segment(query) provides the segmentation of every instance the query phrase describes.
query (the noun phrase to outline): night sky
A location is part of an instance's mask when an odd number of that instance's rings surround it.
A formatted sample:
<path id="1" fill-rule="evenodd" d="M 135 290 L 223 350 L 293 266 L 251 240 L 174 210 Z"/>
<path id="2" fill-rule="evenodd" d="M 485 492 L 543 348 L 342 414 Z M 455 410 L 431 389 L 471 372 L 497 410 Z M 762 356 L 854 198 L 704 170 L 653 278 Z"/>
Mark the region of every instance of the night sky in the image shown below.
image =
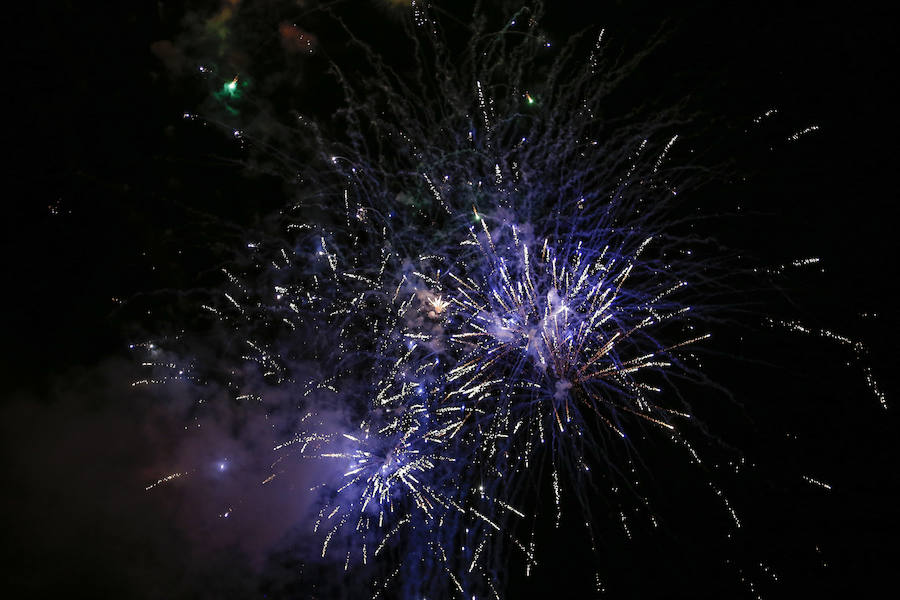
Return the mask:
<path id="1" fill-rule="evenodd" d="M 208 47 L 189 44 L 196 24 L 219 10 L 218 2 L 85 3 L 57 2 L 26 8 L 21 3 L 7 16 L 6 159 L 3 250 L 4 354 L 0 363 L 3 482 L 3 587 L 15 598 L 332 598 L 335 573 L 298 575 L 291 558 L 302 542 L 306 499 L 249 485 L 253 444 L 222 448 L 230 432 L 210 431 L 210 444 L 182 441 L 184 409 L 191 401 L 186 390 L 136 390 L 129 385 L 142 375 L 128 345 L 161 328 L 190 328 L 199 290 L 216 284 L 219 265 L 246 243 L 245 235 L 286 202 L 290 191 L 281 179 L 241 167 L 247 155 L 221 131 L 182 119 L 183 112 L 217 111 L 206 82 L 192 74 L 196 56 L 177 58 L 170 47 L 202 54 Z M 722 523 L 660 447 L 646 459 L 659 467 L 653 483 L 671 519 L 660 532 L 623 539 L 602 507 L 593 517 L 607 538 L 598 555 L 572 550 L 584 541 L 569 529 L 541 531 L 545 561 L 530 580 L 514 575 L 507 597 L 588 597 L 596 561 L 604 563 L 606 598 L 729 598 L 748 594 L 735 570 L 722 563 L 726 554 L 749 569 L 766 597 L 863 597 L 896 579 L 898 482 L 896 259 L 896 27 L 879 2 L 811 9 L 795 4 L 696 2 L 682 12 L 645 3 L 601 2 L 586 12 L 578 2 L 548 2 L 546 30 L 560 41 L 586 25 L 602 25 L 629 52 L 662 31 L 666 38 L 642 65 L 615 102 L 685 103 L 697 118 L 688 127 L 708 142 L 704 156 L 715 155 L 718 170 L 698 192 L 698 202 L 716 212 L 717 202 L 746 207 L 744 217 L 717 221 L 717 240 L 775 266 L 805 256 L 820 256 L 823 270 L 800 271 L 751 298 L 747 320 L 723 335 L 706 364 L 708 373 L 733 392 L 735 403 L 727 409 L 707 406 L 711 435 L 742 452 L 756 467 L 721 484 L 746 523 L 739 541 L 723 540 Z M 294 104 L 315 115 L 328 115 L 337 98 L 315 56 L 288 60 L 283 82 L 268 81 L 272 111 Z M 788 313 L 863 341 L 890 408 L 885 412 L 866 387 L 859 364 L 843 346 L 762 328 L 760 315 Z M 355 0 L 342 5 L 350 26 L 362 27 L 386 57 L 404 62 L 393 42 L 403 12 L 386 2 Z M 144 489 L 186 457 L 211 465 L 222 455 L 244 456 L 243 472 L 198 473 L 194 483 L 151 495 Z M 276 3 L 261 2 L 255 15 L 260 46 L 278 48 Z M 309 18 L 302 22 L 337 59 L 344 43 L 339 30 Z M 779 121 L 766 133 L 743 133 L 754 116 L 777 106 Z M 225 525 L 215 516 L 225 499 L 241 496 L 243 517 Z M 811 124 L 821 129 L 790 145 L 783 138 Z M 760 560 L 778 572 L 778 583 L 760 573 Z M 802 480 L 802 474 L 829 482 L 830 492 Z M 731 336 L 741 327 L 751 333 L 738 345 Z M 291 15 L 290 1 L 277 9 Z"/>

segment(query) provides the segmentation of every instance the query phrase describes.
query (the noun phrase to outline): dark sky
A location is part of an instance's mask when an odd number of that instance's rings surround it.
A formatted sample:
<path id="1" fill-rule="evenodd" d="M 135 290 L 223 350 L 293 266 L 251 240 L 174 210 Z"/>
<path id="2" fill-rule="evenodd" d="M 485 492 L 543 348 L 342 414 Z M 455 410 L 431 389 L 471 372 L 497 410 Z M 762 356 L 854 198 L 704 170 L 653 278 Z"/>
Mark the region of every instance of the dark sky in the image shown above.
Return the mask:
<path id="1" fill-rule="evenodd" d="M 59 1 L 29 8 L 18 5 L 8 17 L 5 144 L 7 149 L 3 247 L 4 334 L 2 414 L 4 478 L 3 579 L 12 597 L 234 598 L 273 597 L 290 576 L 274 569 L 270 552 L 283 546 L 306 508 L 291 495 L 234 490 L 248 477 L 203 475 L 199 485 L 152 496 L 143 488 L 187 457 L 211 463 L 224 453 L 243 459 L 240 473 L 252 473 L 257 448 L 244 442 L 257 425 L 249 417 L 241 441 L 224 450 L 220 442 L 234 425 L 223 415 L 214 446 L 177 437 L 190 393 L 173 388 L 164 401 L 128 387 L 140 374 L 126 346 L 191 300 L 188 291 L 208 285 L 217 266 L 243 238 L 236 231 L 256 225 L 285 199 L 282 183 L 273 177 L 249 176 L 230 160 L 241 155 L 221 133 L 183 122 L 182 113 L 203 107 L 207 88 L 163 63 L 150 47 L 159 40 L 184 40 L 194 15 L 216 10 L 170 2 L 97 5 Z M 682 12 L 642 3 L 599 2 L 587 14 L 564 1 L 549 7 L 547 28 L 561 36 L 589 23 L 601 24 L 630 49 L 663 27 L 669 40 L 647 63 L 629 93 L 696 100 L 706 113 L 722 115 L 708 127 L 732 140 L 711 146 L 748 184 L 730 184 L 728 176 L 700 193 L 738 198 L 754 214 L 722 231 L 723 238 L 774 264 L 805 256 L 821 256 L 826 272 L 801 275 L 786 284 L 782 303 L 813 324 L 834 328 L 867 342 L 871 364 L 892 406 L 896 395 L 895 235 L 897 107 L 894 22 L 877 2 L 838 7 L 701 2 Z M 853 597 L 891 581 L 898 496 L 895 407 L 885 413 L 866 390 L 859 367 L 844 365 L 853 356 L 839 346 L 763 333 L 721 363 L 721 379 L 746 407 L 744 420 L 722 424 L 723 436 L 759 465 L 748 478 L 728 482 L 751 532 L 728 551 L 748 565 L 758 556 L 777 569 L 782 583 L 765 583 L 767 597 Z M 657 486 L 671 490 L 671 509 L 685 518 L 662 536 L 611 541 L 600 554 L 609 575 L 606 598 L 721 598 L 734 594 L 736 575 L 721 565 L 720 526 L 704 521 L 703 505 L 679 496 L 678 479 L 660 473 Z M 590 583 L 592 558 L 558 552 L 525 588 L 516 582 L 509 597 L 583 589 L 578 577 Z M 734 124 L 774 106 L 779 109 L 779 133 L 818 123 L 820 132 L 768 153 L 765 138 L 742 136 Z M 253 514 L 223 533 L 214 517 L 218 507 L 239 494 Z M 394 18 L 389 10 L 367 8 L 358 19 L 376 19 L 372 36 L 390 39 Z M 834 486 L 830 493 L 801 481 L 800 474 L 819 475 Z M 545 531 L 549 547 L 567 548 L 565 535 Z M 321 43 L 339 46 L 334 32 L 324 32 Z M 743 357 L 762 355 L 772 364 L 762 366 Z M 306 77 L 318 77 L 315 66 L 301 65 Z"/>

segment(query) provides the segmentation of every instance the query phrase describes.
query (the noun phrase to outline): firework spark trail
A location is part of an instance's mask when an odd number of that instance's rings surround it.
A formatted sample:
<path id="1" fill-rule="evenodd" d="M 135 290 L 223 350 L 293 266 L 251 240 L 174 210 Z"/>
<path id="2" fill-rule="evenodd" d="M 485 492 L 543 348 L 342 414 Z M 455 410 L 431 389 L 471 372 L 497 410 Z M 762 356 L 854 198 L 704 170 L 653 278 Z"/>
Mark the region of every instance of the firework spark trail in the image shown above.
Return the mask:
<path id="1" fill-rule="evenodd" d="M 405 597 L 501 596 L 507 551 L 522 555 L 527 574 L 536 563 L 535 533 L 543 468 L 549 463 L 556 527 L 569 492 L 590 512 L 591 467 L 608 462 L 609 447 L 632 450 L 632 431 L 657 428 L 697 466 L 704 463 L 680 430 L 695 420 L 671 380 L 694 375 L 684 356 L 708 338 L 702 295 L 710 293 L 710 264 L 692 251 L 672 210 L 679 192 L 690 187 L 687 173 L 667 166 L 678 139 L 665 112 L 615 129 L 597 115 L 607 95 L 641 58 L 618 63 L 605 60 L 602 29 L 582 61 L 576 40 L 555 53 L 539 28 L 540 8 L 520 10 L 498 34 L 476 28 L 463 60 L 451 56 L 428 7 L 418 3 L 409 33 L 419 51 L 418 68 L 410 77 L 396 73 L 348 30 L 353 45 L 371 66 L 372 74 L 360 79 L 333 65 L 347 103 L 339 113 L 343 133 L 331 137 L 317 121 L 299 117 L 290 132 L 307 140 L 301 159 L 264 147 L 288 176 L 305 184 L 293 208 L 283 213 L 282 230 L 249 245 L 251 267 L 244 278 L 225 271 L 227 291 L 203 307 L 240 343 L 230 374 L 254 366 L 265 386 L 230 380 L 227 386 L 241 402 L 261 402 L 271 388 L 288 389 L 305 416 L 272 450 L 280 459 L 316 460 L 330 465 L 314 527 L 321 540 L 319 558 L 371 575 L 373 598 L 400 586 Z M 139 383 L 208 379 L 175 361 L 146 361 L 155 375 Z M 622 486 L 637 489 L 634 461 L 604 465 L 617 477 L 606 492 L 612 498 Z M 709 480 L 709 487 L 737 528 L 741 523 L 724 492 Z M 624 535 L 631 538 L 637 510 L 616 510 Z M 342 413 L 341 427 L 317 418 L 320 409 Z M 657 525 L 649 500 L 636 493 L 638 507 Z M 530 540 L 520 537 L 530 524 Z"/>

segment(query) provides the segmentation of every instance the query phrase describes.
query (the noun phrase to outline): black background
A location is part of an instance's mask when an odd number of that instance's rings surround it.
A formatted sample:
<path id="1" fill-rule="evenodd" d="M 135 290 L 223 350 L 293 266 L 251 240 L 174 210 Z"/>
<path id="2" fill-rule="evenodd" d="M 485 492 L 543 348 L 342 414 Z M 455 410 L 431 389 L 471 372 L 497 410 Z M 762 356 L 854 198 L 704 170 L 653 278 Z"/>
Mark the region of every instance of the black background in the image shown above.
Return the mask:
<path id="1" fill-rule="evenodd" d="M 203 86 L 172 80 L 150 49 L 151 42 L 176 36 L 188 8 L 177 3 L 117 3 L 89 6 L 72 2 L 10 9 L 7 40 L 3 265 L 3 382 L 4 538 L 5 585 L 28 597 L 253 597 L 259 594 L 252 567 L 239 567 L 239 553 L 197 558 L 165 511 L 132 492 L 116 496 L 111 480 L 133 471 L 122 487 L 153 479 L 141 466 L 160 459 L 144 442 L 142 399 L 120 395 L 127 346 L 143 319 L 116 300 L 150 308 L 159 290 L 200 287 L 230 245 L 242 242 L 228 223 L 252 224 L 284 201 L 281 183 L 270 177 L 249 177 L 226 158 L 235 156 L 234 144 L 219 132 L 182 122 L 181 113 L 195 109 L 203 97 Z M 721 237 L 776 265 L 803 256 L 821 256 L 825 273 L 801 273 L 785 286 L 801 318 L 863 339 L 871 349 L 868 359 L 893 405 L 896 384 L 895 245 L 896 161 L 896 33 L 887 11 L 874 3 L 812 8 L 793 3 L 693 3 L 689 7 L 597 2 L 587 11 L 576 2 L 548 5 L 547 30 L 562 36 L 589 23 L 602 24 L 614 39 L 633 46 L 664 26 L 668 42 L 647 61 L 633 93 L 694 97 L 709 112 L 727 115 L 722 127 L 777 106 L 780 128 L 788 133 L 816 123 L 822 130 L 768 152 L 766 140 L 737 137 L 718 151 L 734 154 L 747 183 L 712 185 L 701 193 L 747 207 L 748 218 L 722 227 Z M 600 553 L 608 597 L 730 597 L 746 589 L 721 558 L 730 551 L 747 572 L 761 559 L 780 573 L 777 585 L 758 570 L 749 575 L 771 597 L 854 597 L 889 583 L 896 549 L 896 418 L 867 393 L 858 367 L 844 365 L 852 355 L 838 346 L 775 334 L 731 351 L 733 357 L 770 355 L 773 366 L 759 369 L 724 360 L 719 377 L 747 408 L 747 420 L 724 426 L 728 439 L 760 465 L 753 476 L 729 482 L 730 496 L 748 521 L 737 545 L 721 542 L 721 521 L 704 519 L 704 505 L 672 497 L 672 508 L 688 525 L 674 525 L 662 535 L 613 540 Z M 597 557 L 570 553 L 569 530 L 545 532 L 546 562 L 532 580 L 513 583 L 512 598 L 557 594 L 580 598 Z M 805 483 L 800 473 L 832 483 L 831 493 Z M 679 482 L 662 473 L 656 484 L 677 494 Z M 384 37 L 391 33 L 388 11 L 366 9 L 385 22 Z"/>

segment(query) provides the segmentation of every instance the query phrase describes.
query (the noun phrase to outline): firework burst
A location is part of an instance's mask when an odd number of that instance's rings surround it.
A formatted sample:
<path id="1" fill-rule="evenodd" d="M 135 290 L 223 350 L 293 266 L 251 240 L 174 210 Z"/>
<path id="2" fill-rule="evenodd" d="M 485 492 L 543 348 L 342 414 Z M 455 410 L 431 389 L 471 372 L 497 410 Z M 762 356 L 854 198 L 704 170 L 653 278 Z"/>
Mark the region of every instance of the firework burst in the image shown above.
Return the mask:
<path id="1" fill-rule="evenodd" d="M 590 513 L 593 466 L 618 473 L 607 488 L 636 487 L 633 462 L 617 464 L 609 447 L 630 449 L 647 428 L 656 429 L 694 464 L 703 460 L 680 430 L 695 421 L 676 384 L 678 378 L 702 379 L 688 354 L 711 335 L 705 299 L 717 293 L 714 262 L 695 251 L 697 239 L 684 231 L 693 221 L 676 217 L 679 195 L 690 188 L 690 170 L 667 167 L 676 140 L 670 112 L 617 120 L 599 117 L 610 91 L 640 60 L 614 62 L 604 58 L 604 31 L 576 38 L 560 50 L 540 31 L 540 7 L 519 10 L 492 34 L 480 22 L 458 60 L 430 10 L 416 1 L 407 33 L 416 52 L 412 75 L 398 73 L 348 31 L 352 45 L 369 64 L 363 78 L 331 64 L 347 101 L 338 114 L 337 135 L 319 120 L 297 116 L 290 127 L 269 127 L 265 136 L 234 129 L 234 135 L 299 187 L 295 203 L 279 215 L 280 229 L 248 244 L 250 266 L 242 277 L 227 273 L 227 294 L 205 306 L 242 346 L 235 361 L 254 365 L 265 385 L 252 389 L 229 373 L 227 386 L 238 399 L 261 398 L 274 387 L 294 395 L 304 429 L 273 448 L 282 458 L 327 463 L 313 529 L 320 538 L 318 561 L 331 561 L 352 572 L 365 574 L 373 597 L 402 593 L 407 597 L 501 596 L 510 552 L 518 553 L 528 573 L 538 563 L 535 542 L 544 464 L 549 462 L 556 526 L 561 526 L 562 496 L 568 488 Z M 200 382 L 207 378 L 177 363 L 146 363 L 169 374 L 146 379 L 162 383 L 173 376 Z M 736 528 L 741 522 L 722 490 L 708 483 Z M 647 498 L 635 492 L 633 501 L 657 524 Z M 297 137 L 303 140 L 295 153 L 277 146 Z M 341 413 L 339 425 L 319 417 L 328 411 Z M 631 536 L 626 511 L 620 510 L 622 531 Z M 584 517 L 593 544 L 591 518 Z"/>

